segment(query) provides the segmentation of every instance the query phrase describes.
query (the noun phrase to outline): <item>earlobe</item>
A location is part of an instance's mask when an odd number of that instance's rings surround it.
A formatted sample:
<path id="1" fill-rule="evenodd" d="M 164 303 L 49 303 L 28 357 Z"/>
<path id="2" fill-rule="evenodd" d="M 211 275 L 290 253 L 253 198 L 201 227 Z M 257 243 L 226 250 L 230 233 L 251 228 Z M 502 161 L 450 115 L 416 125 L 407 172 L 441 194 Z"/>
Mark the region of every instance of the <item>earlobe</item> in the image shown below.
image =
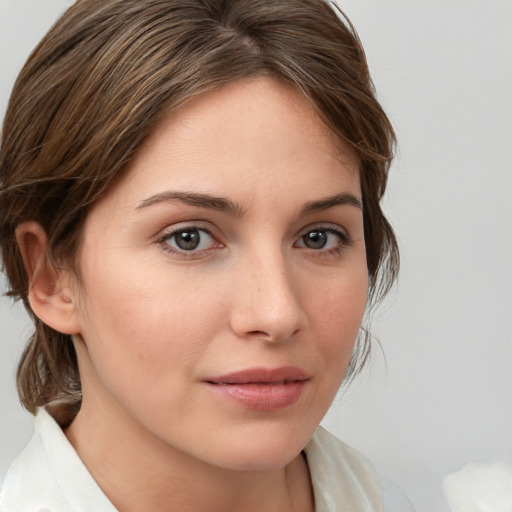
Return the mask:
<path id="1" fill-rule="evenodd" d="M 35 315 L 46 324 L 56 330 L 65 334 L 78 334 L 80 331 L 77 319 L 75 302 L 70 284 L 70 276 L 69 272 L 56 269 L 49 260 L 47 250 L 47 236 L 43 228 L 36 222 L 24 222 L 17 227 L 16 232 L 17 241 L 28 277 L 29 288 L 28 296 L 31 307 Z"/>

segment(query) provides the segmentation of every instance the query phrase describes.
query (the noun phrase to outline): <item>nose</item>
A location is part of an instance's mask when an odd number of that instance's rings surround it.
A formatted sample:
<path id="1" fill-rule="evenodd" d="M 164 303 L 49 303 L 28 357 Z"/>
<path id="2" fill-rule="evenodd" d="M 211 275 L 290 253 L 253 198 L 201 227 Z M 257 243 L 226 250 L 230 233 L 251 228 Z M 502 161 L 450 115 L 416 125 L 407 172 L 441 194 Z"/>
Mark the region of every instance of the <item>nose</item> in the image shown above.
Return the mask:
<path id="1" fill-rule="evenodd" d="M 286 341 L 305 328 L 307 324 L 307 316 L 302 304 L 299 283 L 295 282 L 292 271 L 288 268 L 281 252 L 276 250 L 272 253 L 253 255 L 250 260 L 240 265 L 240 270 L 233 277 L 236 282 L 231 311 L 231 328 L 240 337 L 248 339 L 260 339 L 271 342 L 277 342 Z"/>

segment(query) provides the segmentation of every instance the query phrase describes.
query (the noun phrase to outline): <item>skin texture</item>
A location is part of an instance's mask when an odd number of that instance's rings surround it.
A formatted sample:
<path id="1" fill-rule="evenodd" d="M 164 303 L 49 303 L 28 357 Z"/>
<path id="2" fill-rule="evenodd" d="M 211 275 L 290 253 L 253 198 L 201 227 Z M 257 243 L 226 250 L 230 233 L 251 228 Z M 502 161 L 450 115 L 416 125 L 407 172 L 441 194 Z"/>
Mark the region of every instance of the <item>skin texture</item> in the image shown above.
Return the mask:
<path id="1" fill-rule="evenodd" d="M 54 328 L 74 335 L 83 386 L 83 406 L 66 434 L 101 487 L 120 511 L 151 510 L 210 511 L 313 511 L 313 500 L 306 463 L 300 453 L 329 407 L 343 379 L 366 305 L 368 281 L 361 209 L 355 203 L 361 199 L 357 164 L 349 153 L 342 150 L 304 97 L 288 85 L 266 78 L 233 83 L 197 97 L 166 118 L 140 150 L 128 170 L 111 192 L 93 207 L 87 219 L 79 259 L 81 282 L 66 272 L 54 273 L 44 261 L 45 234 L 32 222 L 21 226 L 17 233 L 31 278 L 31 303 L 37 315 Z M 273 410 L 256 410 L 213 391 L 204 380 L 253 367 L 271 369 L 287 366 L 298 367 L 308 376 L 299 398 L 291 405 Z M 181 250 L 173 232 L 179 228 L 202 238 L 197 250 Z M 319 231 L 327 245 L 310 247 L 305 234 Z M 310 204 L 342 194 L 342 204 Z M 224 199 L 205 204 L 199 193 Z"/>

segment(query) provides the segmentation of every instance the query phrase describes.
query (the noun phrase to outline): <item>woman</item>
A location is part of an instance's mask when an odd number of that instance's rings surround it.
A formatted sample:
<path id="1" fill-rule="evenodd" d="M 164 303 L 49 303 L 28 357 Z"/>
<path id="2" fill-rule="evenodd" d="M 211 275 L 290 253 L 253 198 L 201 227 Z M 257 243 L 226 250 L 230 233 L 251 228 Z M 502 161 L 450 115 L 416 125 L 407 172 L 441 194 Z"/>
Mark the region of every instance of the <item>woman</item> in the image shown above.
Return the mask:
<path id="1" fill-rule="evenodd" d="M 365 310 L 386 293 L 397 272 L 398 256 L 395 238 L 380 208 L 394 143 L 393 131 L 375 96 L 361 45 L 350 23 L 322 0 L 105 0 L 80 0 L 66 12 L 32 54 L 15 84 L 4 125 L 0 164 L 1 187 L 0 204 L 3 262 L 14 296 L 22 299 L 34 321 L 35 331 L 18 367 L 18 388 L 22 402 L 37 418 L 34 439 L 11 467 L 2 488 L 1 510 L 101 511 L 170 510 L 290 511 L 383 510 L 377 478 L 365 458 L 318 427 L 344 378 L 354 377 L 368 355 L 368 339 L 358 335 Z"/>

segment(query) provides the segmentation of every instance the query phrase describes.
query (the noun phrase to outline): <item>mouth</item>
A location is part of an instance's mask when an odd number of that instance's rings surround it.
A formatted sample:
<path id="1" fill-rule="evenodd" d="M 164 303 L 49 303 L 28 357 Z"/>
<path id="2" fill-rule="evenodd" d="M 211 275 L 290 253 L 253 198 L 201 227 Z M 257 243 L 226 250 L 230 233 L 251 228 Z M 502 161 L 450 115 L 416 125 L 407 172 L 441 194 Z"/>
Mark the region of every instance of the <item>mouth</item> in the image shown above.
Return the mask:
<path id="1" fill-rule="evenodd" d="M 274 369 L 258 368 L 252 368 L 236 372 L 221 376 L 208 379 L 206 381 L 212 384 L 224 385 L 243 384 L 283 385 L 291 382 L 304 381 L 309 380 L 309 375 L 304 371 L 298 368 L 289 366 Z"/>
<path id="2" fill-rule="evenodd" d="M 275 369 L 253 368 L 217 377 L 209 378 L 203 381 L 214 392 L 224 398 L 236 402 L 246 408 L 255 410 L 270 411 L 285 408 L 297 402 L 300 398 L 304 389 L 310 378 L 307 372 L 295 367 L 288 366 Z"/>

